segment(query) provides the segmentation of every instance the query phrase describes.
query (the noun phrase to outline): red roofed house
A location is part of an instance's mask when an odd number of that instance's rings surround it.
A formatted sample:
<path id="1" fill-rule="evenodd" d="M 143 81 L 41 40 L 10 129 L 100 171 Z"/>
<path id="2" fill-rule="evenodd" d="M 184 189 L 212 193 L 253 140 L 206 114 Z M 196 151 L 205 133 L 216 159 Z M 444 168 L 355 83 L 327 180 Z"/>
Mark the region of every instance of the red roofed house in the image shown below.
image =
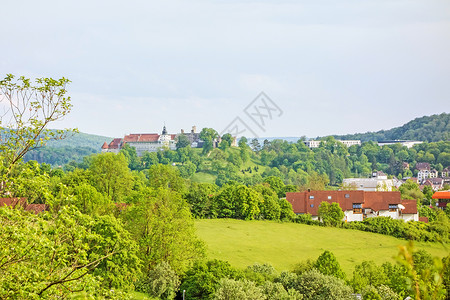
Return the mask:
<path id="1" fill-rule="evenodd" d="M 119 138 L 115 138 L 108 144 L 105 142 L 102 147 L 102 152 L 110 152 L 117 153 L 127 144 L 130 146 L 135 148 L 138 156 L 142 156 L 144 152 L 155 152 L 161 149 L 166 148 L 172 150 L 176 150 L 176 134 L 168 134 L 165 125 L 163 128 L 162 134 L 160 135 L 156 133 L 148 134 L 132 134 L 126 135 L 123 139 Z"/>
<path id="2" fill-rule="evenodd" d="M 415 200 L 401 200 L 400 192 L 383 192 L 373 191 L 351 190 L 349 191 L 311 191 L 286 193 L 286 198 L 292 205 L 294 213 L 299 214 L 303 214 L 308 213 L 312 215 L 313 219 L 318 219 L 318 209 L 321 202 L 325 201 L 329 203 L 337 202 L 345 214 L 344 221 L 362 221 L 366 218 L 371 217 L 383 216 L 390 217 L 394 219 L 402 219 L 406 221 L 412 220 L 417 221 L 419 219 Z"/>
<path id="3" fill-rule="evenodd" d="M 46 211 L 48 210 L 48 206 L 45 204 L 28 204 L 27 199 L 25 198 L 0 198 L 0 207 L 6 206 L 12 208 L 21 207 L 25 210 L 27 211 L 34 212 L 35 214 Z"/>
<path id="4" fill-rule="evenodd" d="M 431 188 L 435 191 L 437 191 L 443 188 L 444 180 L 441 178 L 432 178 L 425 180 L 425 181 L 423 185 L 425 186 L 426 185 L 431 186 Z"/>
<path id="5" fill-rule="evenodd" d="M 450 201 L 450 190 L 446 191 L 439 191 L 434 193 L 432 197 L 432 199 L 437 199 L 437 207 L 440 209 L 444 210 L 447 206 L 447 205 Z"/>

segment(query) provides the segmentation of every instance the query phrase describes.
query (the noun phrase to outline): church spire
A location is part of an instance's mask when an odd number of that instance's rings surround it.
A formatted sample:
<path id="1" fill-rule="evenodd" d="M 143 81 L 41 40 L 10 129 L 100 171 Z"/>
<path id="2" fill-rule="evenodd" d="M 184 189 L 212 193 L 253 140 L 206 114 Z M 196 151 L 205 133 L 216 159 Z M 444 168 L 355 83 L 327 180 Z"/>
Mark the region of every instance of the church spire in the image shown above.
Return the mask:
<path id="1" fill-rule="evenodd" d="M 167 135 L 167 133 L 166 126 L 164 125 L 162 133 L 162 135 Z"/>

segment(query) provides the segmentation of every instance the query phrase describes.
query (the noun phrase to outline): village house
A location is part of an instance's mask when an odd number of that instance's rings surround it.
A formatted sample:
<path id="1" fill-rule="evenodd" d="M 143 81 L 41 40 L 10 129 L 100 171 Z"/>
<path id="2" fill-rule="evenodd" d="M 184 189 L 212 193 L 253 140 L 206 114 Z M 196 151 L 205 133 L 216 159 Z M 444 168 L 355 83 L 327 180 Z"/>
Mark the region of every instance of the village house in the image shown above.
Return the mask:
<path id="1" fill-rule="evenodd" d="M 43 212 L 48 210 L 48 206 L 45 204 L 28 204 L 27 199 L 25 198 L 0 198 L 0 207 L 4 207 L 5 206 L 13 209 L 20 208 L 24 209 L 26 211 L 32 212 L 36 214 Z"/>
<path id="2" fill-rule="evenodd" d="M 336 140 L 336 141 L 341 143 L 348 147 L 352 146 L 353 145 L 361 145 L 361 141 L 359 140 Z M 317 148 L 320 146 L 321 140 L 310 140 L 302 142 L 308 147 L 311 148 Z"/>
<path id="3" fill-rule="evenodd" d="M 377 172 L 373 172 L 371 178 L 347 178 L 343 179 L 343 183 L 345 186 L 352 187 L 357 190 L 370 191 L 392 191 L 397 185 L 397 179 L 388 179 L 386 174 L 380 171 Z"/>
<path id="4" fill-rule="evenodd" d="M 438 176 L 438 171 L 433 169 L 432 171 L 429 163 L 420 162 L 418 163 L 417 163 L 415 168 L 419 171 L 418 172 L 417 177 L 420 183 L 423 183 L 426 179 L 431 178 L 437 178 Z"/>
<path id="5" fill-rule="evenodd" d="M 310 214 L 314 220 L 318 220 L 318 208 L 322 202 L 334 203 L 338 203 L 345 215 L 343 221 L 347 222 L 356 221 L 362 221 L 366 218 L 382 216 L 409 221 L 419 221 L 416 202 L 415 200 L 402 200 L 399 192 L 388 192 L 353 190 L 347 191 L 311 191 L 286 193 L 286 200 L 292 204 L 294 213 L 299 214 Z"/>
<path id="6" fill-rule="evenodd" d="M 441 178 L 428 178 L 430 179 L 426 179 L 424 183 L 420 187 L 422 191 L 423 189 L 423 187 L 426 186 L 431 186 L 431 188 L 435 191 L 437 191 L 443 188 L 444 182 L 445 181 Z"/>
<path id="7" fill-rule="evenodd" d="M 450 190 L 446 190 L 448 191 L 438 191 L 433 194 L 432 199 L 436 199 L 437 201 L 437 208 L 444 210 L 447 206 L 447 205 L 450 201 Z"/>

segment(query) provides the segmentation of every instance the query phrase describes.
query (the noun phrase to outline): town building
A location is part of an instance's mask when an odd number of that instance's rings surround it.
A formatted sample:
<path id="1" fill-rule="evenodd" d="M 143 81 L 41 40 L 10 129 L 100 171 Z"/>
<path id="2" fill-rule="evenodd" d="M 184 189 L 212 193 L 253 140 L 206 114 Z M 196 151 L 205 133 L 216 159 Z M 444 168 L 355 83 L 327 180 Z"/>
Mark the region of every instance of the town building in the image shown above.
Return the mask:
<path id="1" fill-rule="evenodd" d="M 438 171 L 434 169 L 432 170 L 429 163 L 428 163 L 421 162 L 417 163 L 415 167 L 418 171 L 417 177 L 419 182 L 422 183 L 424 183 L 426 179 L 431 178 L 437 178 L 438 176 Z"/>
<path id="2" fill-rule="evenodd" d="M 371 178 L 347 178 L 343 179 L 344 186 L 358 190 L 367 191 L 391 191 L 396 189 L 394 188 L 398 185 L 395 179 L 388 179 L 386 174 L 380 171 L 373 173 Z"/>
<path id="3" fill-rule="evenodd" d="M 444 184 L 444 180 L 441 178 L 428 178 L 430 179 L 426 179 L 421 187 L 422 190 L 424 186 L 429 186 L 435 191 L 437 191 L 443 188 Z"/>
<path id="4" fill-rule="evenodd" d="M 310 148 L 317 148 L 320 146 L 321 140 L 309 140 L 307 141 L 303 141 L 306 146 Z M 359 140 L 337 140 L 335 141 L 340 142 L 346 146 L 349 147 L 353 145 L 361 145 L 361 141 Z"/>
<path id="5" fill-rule="evenodd" d="M 47 204 L 28 204 L 27 198 L 0 198 L 0 207 L 4 207 L 4 206 L 8 207 L 12 209 L 20 208 L 25 210 L 26 211 L 32 212 L 36 214 L 46 211 L 48 211 L 49 208 Z"/>
<path id="6" fill-rule="evenodd" d="M 131 134 L 127 135 L 123 138 L 115 138 L 108 144 L 105 142 L 102 147 L 102 152 L 110 152 L 117 153 L 127 144 L 130 146 L 135 148 L 138 156 L 142 156 L 144 152 L 154 152 L 165 149 L 176 150 L 176 134 L 168 134 L 166 127 L 164 126 L 161 134 L 154 133 L 148 134 Z"/>
<path id="7" fill-rule="evenodd" d="M 401 144 L 402 146 L 406 146 L 407 148 L 411 148 L 415 145 L 423 143 L 422 141 L 418 141 L 400 140 L 387 140 L 385 141 L 378 141 L 378 145 L 381 147 L 387 145 Z"/>
<path id="8" fill-rule="evenodd" d="M 447 206 L 447 205 L 450 201 L 450 190 L 446 190 L 448 191 L 438 191 L 433 194 L 432 199 L 436 199 L 437 201 L 437 207 L 442 210 L 444 210 Z"/>
<path id="9" fill-rule="evenodd" d="M 385 192 L 361 191 L 350 190 L 348 191 L 311 191 L 286 193 L 286 200 L 292 204 L 294 213 L 299 214 L 310 214 L 314 220 L 318 220 L 318 208 L 322 202 L 334 203 L 338 203 L 345 215 L 343 221 L 349 222 L 354 221 L 362 221 L 366 218 L 382 216 L 386 217 L 390 217 L 394 219 L 401 219 L 407 221 L 419 221 L 416 202 L 415 200 L 402 200 L 400 192 Z"/>

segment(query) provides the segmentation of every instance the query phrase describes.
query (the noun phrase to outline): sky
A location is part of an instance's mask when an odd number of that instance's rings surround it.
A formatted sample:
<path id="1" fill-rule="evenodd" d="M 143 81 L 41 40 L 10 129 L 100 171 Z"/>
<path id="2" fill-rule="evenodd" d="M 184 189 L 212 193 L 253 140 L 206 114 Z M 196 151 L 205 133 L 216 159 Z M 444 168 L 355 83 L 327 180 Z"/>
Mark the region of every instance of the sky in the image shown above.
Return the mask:
<path id="1" fill-rule="evenodd" d="M 170 133 L 178 133 L 182 129 L 210 127 L 221 133 L 234 131 L 241 135 L 262 137 L 317 136 L 373 131 L 400 126 L 415 118 L 450 111 L 450 1 L 382 0 L 372 1 L 348 0 L 286 1 L 282 0 L 240 1 L 230 0 L 192 1 L 93 1 L 26 1 L 5 1 L 1 4 L 0 31 L 2 42 L 0 49 L 0 78 L 10 73 L 30 77 L 68 78 L 72 81 L 68 88 L 74 109 L 65 119 L 54 124 L 53 128 L 78 128 L 81 132 L 119 138 L 128 133 L 159 133 L 164 123 Z"/>

